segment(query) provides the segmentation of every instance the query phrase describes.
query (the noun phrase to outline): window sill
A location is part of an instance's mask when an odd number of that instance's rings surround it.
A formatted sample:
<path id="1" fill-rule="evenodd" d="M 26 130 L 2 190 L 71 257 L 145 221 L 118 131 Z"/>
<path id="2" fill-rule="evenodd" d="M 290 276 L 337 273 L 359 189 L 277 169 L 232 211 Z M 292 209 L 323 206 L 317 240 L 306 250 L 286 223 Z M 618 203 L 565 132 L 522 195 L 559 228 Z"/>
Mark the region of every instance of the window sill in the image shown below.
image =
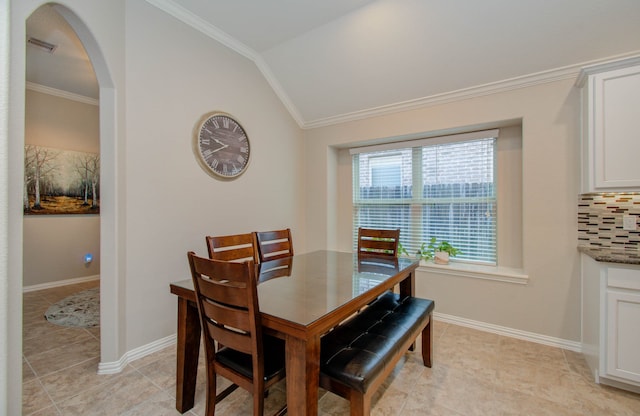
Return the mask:
<path id="1" fill-rule="evenodd" d="M 521 269 L 463 263 L 452 262 L 447 265 L 440 265 L 436 264 L 431 261 L 421 261 L 419 266 L 418 271 L 463 277 L 474 278 L 526 285 L 529 278 L 527 274 Z"/>

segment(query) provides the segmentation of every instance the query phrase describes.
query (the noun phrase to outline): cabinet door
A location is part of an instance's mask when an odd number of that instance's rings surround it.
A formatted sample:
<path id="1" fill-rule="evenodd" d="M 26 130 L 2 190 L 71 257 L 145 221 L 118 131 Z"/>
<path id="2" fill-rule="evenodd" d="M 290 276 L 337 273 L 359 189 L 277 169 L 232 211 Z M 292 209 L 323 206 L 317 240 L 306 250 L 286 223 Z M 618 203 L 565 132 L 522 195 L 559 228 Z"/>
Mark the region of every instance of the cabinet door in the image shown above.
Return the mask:
<path id="1" fill-rule="evenodd" d="M 607 351 L 606 355 L 607 365 L 607 374 L 628 380 L 640 382 L 640 292 L 610 290 L 607 293 Z"/>
<path id="2" fill-rule="evenodd" d="M 638 121 L 640 117 L 640 66 L 633 66 L 592 75 L 590 95 L 590 140 L 593 153 L 592 164 L 594 185 L 596 189 L 617 189 L 640 188 L 640 164 L 637 159 L 640 152 L 640 139 L 638 131 Z"/>

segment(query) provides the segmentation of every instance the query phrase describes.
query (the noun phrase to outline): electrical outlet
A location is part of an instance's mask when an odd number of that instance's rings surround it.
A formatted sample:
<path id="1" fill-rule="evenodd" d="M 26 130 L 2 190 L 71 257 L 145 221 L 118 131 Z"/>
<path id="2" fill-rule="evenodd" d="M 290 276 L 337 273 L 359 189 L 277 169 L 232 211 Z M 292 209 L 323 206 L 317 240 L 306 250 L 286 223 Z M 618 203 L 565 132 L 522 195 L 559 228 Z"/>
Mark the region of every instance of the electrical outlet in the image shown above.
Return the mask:
<path id="1" fill-rule="evenodd" d="M 637 225 L 636 221 L 637 217 L 634 215 L 624 215 L 623 218 L 623 230 L 635 231 L 637 229 Z"/>

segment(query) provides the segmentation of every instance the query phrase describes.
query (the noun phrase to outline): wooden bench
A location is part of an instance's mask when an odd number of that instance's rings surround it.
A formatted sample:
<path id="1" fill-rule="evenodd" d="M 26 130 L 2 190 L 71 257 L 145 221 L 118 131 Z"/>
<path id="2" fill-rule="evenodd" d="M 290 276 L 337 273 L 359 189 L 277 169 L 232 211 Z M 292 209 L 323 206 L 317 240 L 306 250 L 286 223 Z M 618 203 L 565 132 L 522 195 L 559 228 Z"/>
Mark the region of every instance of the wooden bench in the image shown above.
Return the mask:
<path id="1" fill-rule="evenodd" d="M 432 342 L 432 332 L 431 317 L 434 306 L 433 300 L 410 297 L 401 298 L 398 294 L 387 292 L 359 313 L 341 324 L 321 339 L 321 351 L 320 386 L 349 400 L 351 416 L 369 416 L 372 397 L 380 385 L 393 370 L 399 360 L 413 345 L 418 335 L 422 332 L 422 354 L 424 366 L 431 367 Z"/>

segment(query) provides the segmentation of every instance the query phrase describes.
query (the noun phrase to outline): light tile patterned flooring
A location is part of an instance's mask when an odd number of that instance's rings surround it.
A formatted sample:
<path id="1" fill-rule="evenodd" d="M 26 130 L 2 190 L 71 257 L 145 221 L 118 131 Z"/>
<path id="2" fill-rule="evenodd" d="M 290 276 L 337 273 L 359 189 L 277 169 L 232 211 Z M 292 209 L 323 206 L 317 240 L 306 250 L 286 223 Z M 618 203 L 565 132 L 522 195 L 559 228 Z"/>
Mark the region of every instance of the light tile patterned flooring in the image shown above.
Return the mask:
<path id="1" fill-rule="evenodd" d="M 373 415 L 386 416 L 436 415 L 441 416 L 496 415 L 640 415 L 640 395 L 594 384 L 581 354 L 435 321 L 434 326 L 434 367 L 430 369 L 423 367 L 418 352 L 408 353 L 374 398 Z M 43 315 L 49 305 L 77 291 L 96 286 L 96 281 L 24 294 L 23 414 L 44 416 L 77 415 L 89 416 L 94 415 L 179 415 L 175 408 L 175 348 L 171 347 L 130 363 L 119 375 L 97 375 L 99 356 L 99 329 L 64 328 L 47 323 Z M 216 406 L 217 414 L 225 416 L 250 415 L 252 406 L 247 393 L 239 389 Z M 348 402 L 332 394 L 320 391 L 319 415 L 348 415 Z M 204 415 L 205 383 L 204 365 L 200 365 L 195 407 L 187 415 Z M 272 388 L 266 404 L 269 415 L 286 400 L 284 383 Z"/>

